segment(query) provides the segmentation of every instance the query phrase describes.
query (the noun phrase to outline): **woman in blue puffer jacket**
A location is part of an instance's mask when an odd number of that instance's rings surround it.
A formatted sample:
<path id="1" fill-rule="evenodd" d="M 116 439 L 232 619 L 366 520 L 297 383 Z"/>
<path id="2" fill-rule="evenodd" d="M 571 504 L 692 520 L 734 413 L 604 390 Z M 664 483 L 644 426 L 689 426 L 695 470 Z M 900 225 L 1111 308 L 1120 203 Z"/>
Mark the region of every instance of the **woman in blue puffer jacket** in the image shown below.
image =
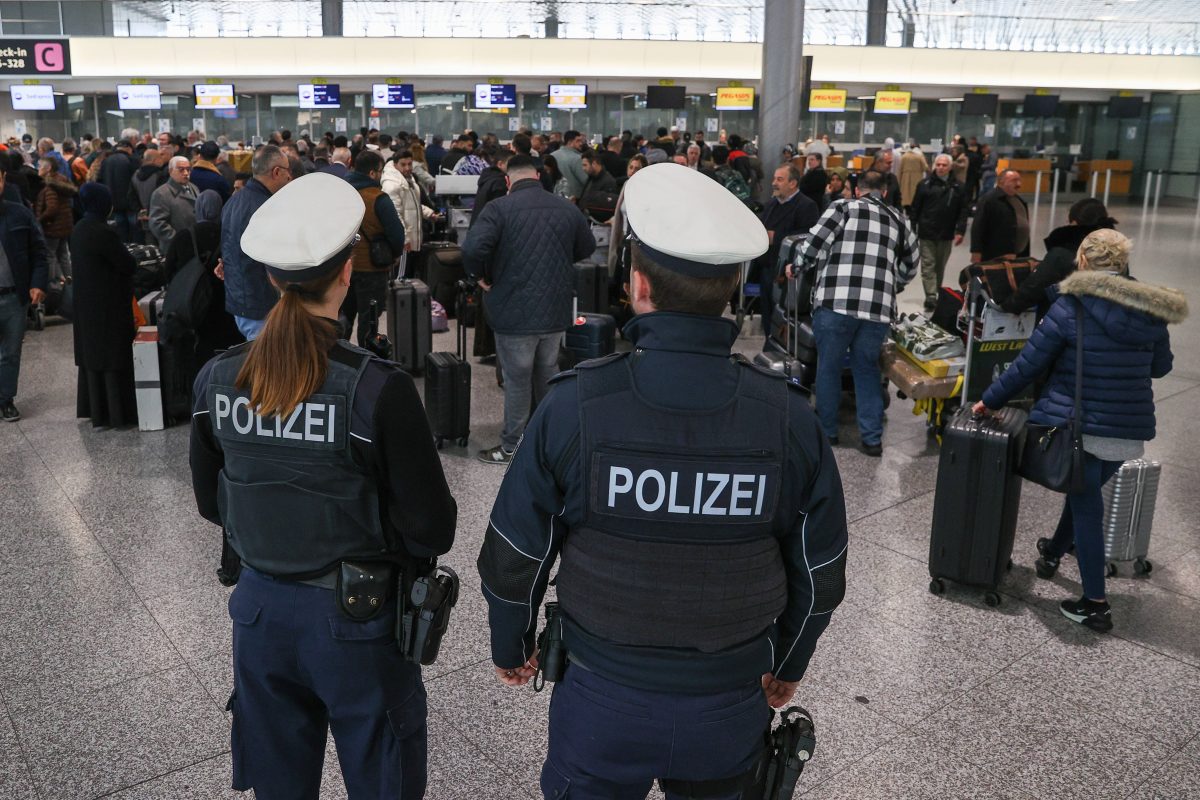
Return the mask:
<path id="1" fill-rule="evenodd" d="M 1187 315 L 1187 301 L 1180 291 L 1133 281 L 1126 272 L 1132 242 L 1115 230 L 1101 229 L 1086 236 L 1077 253 L 1077 271 L 1059 283 L 1053 304 L 1014 363 L 988 389 L 974 409 L 978 414 L 1001 407 L 1041 375 L 1049 376 L 1030 416 L 1031 423 L 1066 426 L 1074 407 L 1077 314 L 1084 313 L 1082 425 L 1085 452 L 1083 490 L 1068 494 L 1053 538 L 1039 540 L 1038 576 L 1053 578 L 1061 557 L 1074 541 L 1084 596 L 1061 603 L 1063 615 L 1096 631 L 1112 629 L 1110 608 L 1105 596 L 1102 486 L 1126 460 L 1142 456 L 1145 442 L 1156 436 L 1152 379 L 1166 375 L 1173 366 L 1167 324 L 1181 322 Z"/>

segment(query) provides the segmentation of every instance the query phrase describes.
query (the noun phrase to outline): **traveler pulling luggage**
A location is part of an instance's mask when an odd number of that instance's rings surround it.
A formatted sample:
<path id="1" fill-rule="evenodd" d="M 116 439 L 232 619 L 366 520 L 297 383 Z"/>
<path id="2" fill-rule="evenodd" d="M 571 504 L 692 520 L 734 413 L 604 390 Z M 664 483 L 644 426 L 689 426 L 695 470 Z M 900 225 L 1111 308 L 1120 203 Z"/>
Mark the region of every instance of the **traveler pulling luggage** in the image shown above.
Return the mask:
<path id="1" fill-rule="evenodd" d="M 985 588 L 984 602 L 993 607 L 1002 602 L 997 589 L 1006 571 L 1010 569 L 1020 498 L 1022 480 L 1017 474 L 1027 413 L 1019 409 L 1006 408 L 994 415 L 976 415 L 971 410 L 972 401 L 965 400 L 944 429 L 937 474 L 929 554 L 930 592 L 940 595 L 945 591 L 945 580 Z M 971 353 L 976 328 L 968 325 L 967 353 Z M 969 388 L 971 364 L 968 358 L 963 385 Z M 977 290 L 969 300 L 975 309 L 982 298 Z"/>
<path id="2" fill-rule="evenodd" d="M 467 447 L 470 430 L 471 368 L 466 359 L 466 330 L 459 312 L 457 324 L 456 352 L 432 352 L 427 355 L 425 361 L 426 370 L 424 391 L 425 407 L 437 448 L 441 450 L 446 440 L 452 440 L 460 447 Z M 474 286 L 465 280 L 458 283 L 458 298 L 456 303 L 460 311 L 465 304 L 468 293 L 474 293 Z"/>

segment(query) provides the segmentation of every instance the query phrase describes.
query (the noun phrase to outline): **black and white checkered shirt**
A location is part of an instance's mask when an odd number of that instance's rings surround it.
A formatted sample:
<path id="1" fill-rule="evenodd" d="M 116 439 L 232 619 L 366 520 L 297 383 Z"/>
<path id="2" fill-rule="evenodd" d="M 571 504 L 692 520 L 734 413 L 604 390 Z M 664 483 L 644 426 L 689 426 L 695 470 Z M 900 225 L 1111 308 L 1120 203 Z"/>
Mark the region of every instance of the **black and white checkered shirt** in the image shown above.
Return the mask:
<path id="1" fill-rule="evenodd" d="M 853 317 L 890 324 L 896 314 L 896 296 L 918 273 L 918 242 L 915 233 L 899 211 L 889 207 L 878 197 L 870 196 L 857 199 L 836 201 L 830 205 L 809 232 L 809 237 L 798 256 L 807 268 L 817 268 L 813 300 L 814 307 L 822 307 Z"/>

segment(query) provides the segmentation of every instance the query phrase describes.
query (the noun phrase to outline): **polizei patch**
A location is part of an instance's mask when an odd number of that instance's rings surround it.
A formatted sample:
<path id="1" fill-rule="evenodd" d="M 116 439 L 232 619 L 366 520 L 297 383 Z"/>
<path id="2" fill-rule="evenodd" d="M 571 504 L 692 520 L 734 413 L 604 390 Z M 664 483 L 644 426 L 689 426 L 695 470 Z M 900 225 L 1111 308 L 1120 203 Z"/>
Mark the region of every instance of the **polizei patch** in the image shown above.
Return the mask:
<path id="1" fill-rule="evenodd" d="M 594 458 L 591 486 L 593 510 L 600 514 L 675 522 L 718 524 L 758 523 L 773 518 L 779 493 L 780 471 L 777 465 L 761 458 L 706 458 L 702 459 L 599 453 Z"/>
<path id="2" fill-rule="evenodd" d="M 287 415 L 266 417 L 256 414 L 250 405 L 248 396 L 230 387 L 212 386 L 209 391 L 208 404 L 214 433 L 219 439 L 234 440 L 307 449 L 338 449 L 344 447 L 346 434 L 346 401 L 344 397 L 333 395 L 313 395 Z"/>

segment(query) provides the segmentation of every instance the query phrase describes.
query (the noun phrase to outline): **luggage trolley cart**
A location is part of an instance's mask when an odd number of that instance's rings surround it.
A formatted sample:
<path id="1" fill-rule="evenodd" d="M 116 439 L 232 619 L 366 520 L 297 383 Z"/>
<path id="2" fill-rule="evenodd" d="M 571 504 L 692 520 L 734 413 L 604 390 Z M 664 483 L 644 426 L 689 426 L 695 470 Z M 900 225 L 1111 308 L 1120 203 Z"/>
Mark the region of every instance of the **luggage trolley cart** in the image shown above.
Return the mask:
<path id="1" fill-rule="evenodd" d="M 744 262 L 741 266 L 741 278 L 738 289 L 737 305 L 734 310 L 736 323 L 740 332 L 747 316 L 753 317 L 753 313 L 749 307 L 749 298 L 761 298 L 761 286 L 757 282 L 749 283 L 749 273 L 753 262 Z"/>

